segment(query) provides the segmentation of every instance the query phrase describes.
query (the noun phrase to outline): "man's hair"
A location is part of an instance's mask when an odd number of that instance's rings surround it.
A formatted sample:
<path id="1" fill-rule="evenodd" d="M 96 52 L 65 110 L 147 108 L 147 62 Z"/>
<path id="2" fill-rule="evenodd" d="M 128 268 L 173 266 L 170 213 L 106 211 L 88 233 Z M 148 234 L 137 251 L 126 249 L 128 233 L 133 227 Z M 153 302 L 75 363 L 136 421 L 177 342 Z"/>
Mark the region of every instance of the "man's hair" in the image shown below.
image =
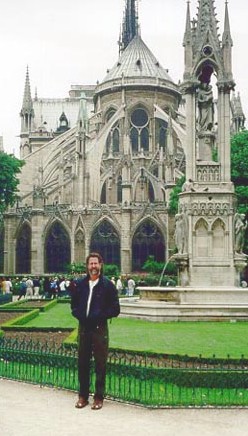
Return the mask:
<path id="1" fill-rule="evenodd" d="M 97 258 L 100 264 L 103 264 L 103 260 L 102 256 L 98 253 L 93 252 L 89 254 L 86 259 L 86 265 L 88 265 L 89 261 L 89 259 L 93 257 Z"/>

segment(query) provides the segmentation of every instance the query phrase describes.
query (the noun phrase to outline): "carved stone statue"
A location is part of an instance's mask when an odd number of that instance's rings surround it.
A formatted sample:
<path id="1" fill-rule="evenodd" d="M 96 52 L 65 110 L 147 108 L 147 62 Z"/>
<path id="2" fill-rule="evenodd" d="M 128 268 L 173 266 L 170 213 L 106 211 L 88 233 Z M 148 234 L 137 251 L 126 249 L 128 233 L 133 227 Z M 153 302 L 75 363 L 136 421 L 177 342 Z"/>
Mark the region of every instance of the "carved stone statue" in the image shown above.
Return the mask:
<path id="1" fill-rule="evenodd" d="M 245 214 L 236 213 L 234 219 L 234 228 L 235 248 L 235 252 L 241 254 L 243 253 L 243 248 L 245 235 L 245 231 L 248 225 L 247 221 L 245 221 Z"/>
<path id="2" fill-rule="evenodd" d="M 178 254 L 182 254 L 186 252 L 188 247 L 188 218 L 186 214 L 184 213 L 179 213 L 181 214 L 176 214 L 175 219 L 176 220 L 175 227 L 175 243 L 178 250 Z"/>
<path id="3" fill-rule="evenodd" d="M 193 186 L 193 180 L 191 179 L 187 179 L 189 180 L 185 181 L 182 187 L 182 192 L 196 191 L 195 190 Z"/>
<path id="4" fill-rule="evenodd" d="M 202 131 L 212 131 L 214 123 L 214 110 L 213 97 L 212 86 L 207 84 L 208 83 L 202 83 L 200 89 L 199 87 L 198 95 L 198 99 L 199 117 L 198 122 L 199 120 L 199 130 Z"/>

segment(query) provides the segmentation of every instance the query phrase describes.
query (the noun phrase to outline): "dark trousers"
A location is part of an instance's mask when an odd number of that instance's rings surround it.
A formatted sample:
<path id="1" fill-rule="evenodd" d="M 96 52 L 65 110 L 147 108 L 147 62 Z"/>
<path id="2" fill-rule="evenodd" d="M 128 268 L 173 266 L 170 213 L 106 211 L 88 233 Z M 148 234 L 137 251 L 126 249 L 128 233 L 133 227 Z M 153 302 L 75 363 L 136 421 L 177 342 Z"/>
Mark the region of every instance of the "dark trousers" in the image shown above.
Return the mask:
<path id="1" fill-rule="evenodd" d="M 90 363 L 92 356 L 94 357 L 96 381 L 95 382 L 95 391 L 94 398 L 102 400 L 104 396 L 105 390 L 106 368 L 107 364 L 108 348 L 109 339 L 107 322 L 106 322 L 93 328 L 87 328 L 81 325 L 79 327 L 79 342 L 78 365 L 79 391 L 79 395 L 84 397 L 87 400 L 89 396 L 90 382 Z"/>

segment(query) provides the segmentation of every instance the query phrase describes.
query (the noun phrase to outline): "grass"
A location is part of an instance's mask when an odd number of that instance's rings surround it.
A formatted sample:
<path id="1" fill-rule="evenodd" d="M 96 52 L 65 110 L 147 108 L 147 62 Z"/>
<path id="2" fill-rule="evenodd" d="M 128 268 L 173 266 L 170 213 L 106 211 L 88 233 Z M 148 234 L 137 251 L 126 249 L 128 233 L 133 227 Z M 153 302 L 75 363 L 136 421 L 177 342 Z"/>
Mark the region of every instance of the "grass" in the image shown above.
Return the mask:
<path id="1" fill-rule="evenodd" d="M 196 356 L 211 357 L 215 354 L 217 358 L 226 358 L 228 354 L 233 358 L 240 358 L 242 354 L 248 359 L 248 323 L 244 322 L 175 322 L 161 323 L 149 322 L 141 320 L 119 318 L 112 320 L 109 325 L 110 329 L 110 346 L 119 348 L 142 351 L 147 351 L 160 353 Z M 58 304 L 49 311 L 42 313 L 36 318 L 27 323 L 26 326 L 31 327 L 55 327 L 76 328 L 78 324 L 76 319 L 72 317 L 69 304 Z"/>
<path id="2" fill-rule="evenodd" d="M 78 324 L 76 319 L 72 317 L 70 308 L 70 304 L 58 304 L 47 311 L 41 312 L 38 317 L 28 322 L 25 326 L 30 327 L 36 327 L 41 328 L 48 327 L 59 328 L 61 327 L 70 329 L 71 328 L 76 328 Z"/>
<path id="3" fill-rule="evenodd" d="M 248 358 L 248 323 L 208 322 L 178 322 L 158 323 L 146 322 L 141 320 L 125 319 L 120 318 L 112 321 L 111 330 L 111 345 L 114 347 L 129 348 L 127 349 L 152 351 L 160 353 L 185 355 L 194 356 L 212 357 L 214 355 L 219 358 L 227 357 L 228 353 L 233 358 L 240 358 L 243 353 Z"/>

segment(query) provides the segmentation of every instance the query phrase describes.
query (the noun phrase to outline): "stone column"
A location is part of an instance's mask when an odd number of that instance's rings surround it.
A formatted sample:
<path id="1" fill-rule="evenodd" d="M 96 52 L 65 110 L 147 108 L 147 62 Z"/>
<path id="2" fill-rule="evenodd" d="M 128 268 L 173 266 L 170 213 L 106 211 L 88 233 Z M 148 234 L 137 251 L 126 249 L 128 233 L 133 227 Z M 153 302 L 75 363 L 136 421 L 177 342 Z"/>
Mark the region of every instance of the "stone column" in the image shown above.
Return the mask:
<path id="1" fill-rule="evenodd" d="M 121 242 L 121 271 L 126 274 L 130 273 L 132 269 L 132 253 L 131 232 L 131 222 L 130 207 L 124 207 L 122 211 L 122 221 Z"/>
<path id="2" fill-rule="evenodd" d="M 232 86 L 224 83 L 218 83 L 218 133 L 219 155 L 219 159 L 221 166 L 221 181 L 226 182 L 230 182 L 230 166 L 231 168 L 230 159 L 230 91 L 233 85 Z"/>
<path id="3" fill-rule="evenodd" d="M 42 237 L 43 221 L 43 210 L 32 210 L 35 212 L 32 217 L 32 227 L 31 250 L 31 273 L 37 275 L 41 275 L 44 271 L 44 241 Z"/>
<path id="4" fill-rule="evenodd" d="M 183 85 L 183 91 L 185 95 L 186 105 L 186 147 L 185 151 L 186 157 L 186 178 L 189 179 L 196 180 L 196 171 L 195 167 L 196 157 L 196 108 L 195 95 L 194 88 L 192 84 L 187 84 Z"/>
<path id="5" fill-rule="evenodd" d="M 9 215 L 8 219 L 5 219 L 4 226 L 4 274 L 14 274 L 16 271 L 15 265 L 16 257 L 16 241 L 15 237 L 16 231 L 16 221 L 13 216 L 13 218 L 12 219 Z"/>

